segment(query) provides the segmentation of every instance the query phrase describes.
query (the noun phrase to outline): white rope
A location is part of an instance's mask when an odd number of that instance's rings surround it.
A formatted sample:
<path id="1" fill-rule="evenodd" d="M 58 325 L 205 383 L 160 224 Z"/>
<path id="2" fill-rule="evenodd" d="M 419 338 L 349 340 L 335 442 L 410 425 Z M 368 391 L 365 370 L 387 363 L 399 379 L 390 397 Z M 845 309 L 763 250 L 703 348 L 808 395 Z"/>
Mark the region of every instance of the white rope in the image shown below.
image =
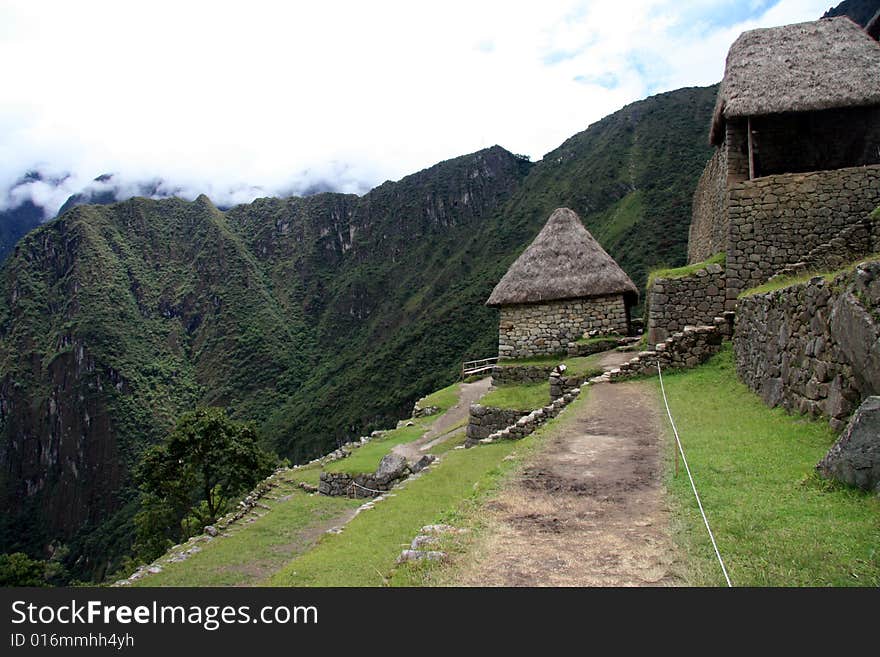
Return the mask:
<path id="1" fill-rule="evenodd" d="M 389 491 L 382 491 L 369 488 L 356 483 L 357 482 L 351 481 L 350 485 L 355 486 L 364 490 L 375 493 L 379 494 L 379 495 L 387 493 Z"/>
<path id="2" fill-rule="evenodd" d="M 717 558 L 725 578 L 728 588 L 733 586 L 727 572 L 725 565 L 721 556 L 704 510 L 687 461 L 685 455 L 669 406 L 665 391 L 659 359 L 657 360 L 657 366 L 661 389 L 668 417 L 672 427 L 680 454 L 691 484 L 697 503 Z"/>

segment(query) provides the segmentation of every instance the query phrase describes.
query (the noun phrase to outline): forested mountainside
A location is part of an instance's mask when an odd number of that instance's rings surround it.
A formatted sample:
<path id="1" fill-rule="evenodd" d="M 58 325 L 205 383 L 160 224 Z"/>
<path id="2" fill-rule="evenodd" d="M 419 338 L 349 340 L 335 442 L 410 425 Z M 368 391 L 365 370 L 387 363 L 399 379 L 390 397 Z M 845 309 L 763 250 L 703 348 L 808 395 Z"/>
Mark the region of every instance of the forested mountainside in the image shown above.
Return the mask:
<path id="1" fill-rule="evenodd" d="M 455 379 L 461 360 L 494 354 L 498 312 L 482 305 L 494 285 L 556 207 L 569 205 L 640 286 L 651 266 L 680 264 L 684 259 L 692 189 L 709 154 L 706 133 L 716 88 L 682 89 L 637 102 L 591 126 L 533 164 L 498 147 L 450 160 L 361 196 L 327 193 L 302 198 L 262 199 L 221 212 L 204 196 L 195 201 L 135 199 L 107 206 L 77 206 L 26 236 L 0 272 L 0 504 L 3 515 L 0 551 L 24 550 L 41 557 L 51 542 L 67 544 L 72 572 L 78 577 L 101 577 L 129 548 L 135 500 L 130 471 L 144 448 L 166 433 L 180 414 L 200 403 L 227 406 L 235 417 L 256 421 L 264 441 L 281 455 L 300 461 L 371 429 L 392 424 L 421 395 Z"/>

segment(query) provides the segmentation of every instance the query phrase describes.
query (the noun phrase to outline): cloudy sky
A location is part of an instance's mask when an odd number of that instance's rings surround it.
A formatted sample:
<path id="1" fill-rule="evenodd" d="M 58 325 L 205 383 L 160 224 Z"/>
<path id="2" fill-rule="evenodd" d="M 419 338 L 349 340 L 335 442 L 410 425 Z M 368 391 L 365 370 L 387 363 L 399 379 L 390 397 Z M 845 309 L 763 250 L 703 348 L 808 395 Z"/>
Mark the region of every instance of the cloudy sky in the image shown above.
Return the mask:
<path id="1" fill-rule="evenodd" d="M 23 191 L 54 207 L 98 174 L 114 171 L 122 181 L 159 177 L 190 192 L 207 191 L 217 202 L 246 201 L 257 196 L 298 191 L 326 181 L 341 190 L 360 193 L 387 179 L 395 179 L 448 158 L 497 144 L 535 160 L 593 122 L 635 100 L 679 87 L 711 84 L 722 78 L 726 49 L 742 30 L 816 19 L 836 0 L 507 0 L 305 1 L 87 0 L 0 0 L 0 192 L 30 169 L 72 174 L 59 191 L 32 185 Z"/>

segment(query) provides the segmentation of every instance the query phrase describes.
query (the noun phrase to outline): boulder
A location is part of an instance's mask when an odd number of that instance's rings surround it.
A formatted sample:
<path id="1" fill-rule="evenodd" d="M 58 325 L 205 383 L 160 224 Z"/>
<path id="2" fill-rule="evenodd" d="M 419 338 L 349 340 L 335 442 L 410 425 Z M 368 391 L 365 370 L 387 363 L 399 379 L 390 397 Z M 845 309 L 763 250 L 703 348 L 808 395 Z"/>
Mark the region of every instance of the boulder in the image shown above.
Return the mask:
<path id="1" fill-rule="evenodd" d="M 413 473 L 419 472 L 430 465 L 437 458 L 431 454 L 426 454 L 423 456 L 410 467 Z"/>
<path id="2" fill-rule="evenodd" d="M 405 456 L 392 452 L 390 452 L 383 457 L 373 477 L 381 484 L 386 484 L 396 479 L 404 477 L 409 469 Z"/>
<path id="3" fill-rule="evenodd" d="M 880 396 L 870 396 L 862 403 L 852 416 L 842 435 L 816 467 L 822 476 L 864 489 L 880 491 Z"/>

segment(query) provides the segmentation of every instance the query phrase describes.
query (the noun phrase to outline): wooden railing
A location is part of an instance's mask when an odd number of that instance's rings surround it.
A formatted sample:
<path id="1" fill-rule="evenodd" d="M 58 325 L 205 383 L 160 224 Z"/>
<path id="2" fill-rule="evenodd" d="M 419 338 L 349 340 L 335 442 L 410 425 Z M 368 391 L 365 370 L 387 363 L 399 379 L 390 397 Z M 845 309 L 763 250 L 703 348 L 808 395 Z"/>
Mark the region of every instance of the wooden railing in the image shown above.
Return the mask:
<path id="1" fill-rule="evenodd" d="M 461 378 L 463 379 L 469 376 L 483 372 L 492 370 L 498 361 L 498 357 L 494 357 L 477 360 L 464 362 L 462 365 Z"/>

